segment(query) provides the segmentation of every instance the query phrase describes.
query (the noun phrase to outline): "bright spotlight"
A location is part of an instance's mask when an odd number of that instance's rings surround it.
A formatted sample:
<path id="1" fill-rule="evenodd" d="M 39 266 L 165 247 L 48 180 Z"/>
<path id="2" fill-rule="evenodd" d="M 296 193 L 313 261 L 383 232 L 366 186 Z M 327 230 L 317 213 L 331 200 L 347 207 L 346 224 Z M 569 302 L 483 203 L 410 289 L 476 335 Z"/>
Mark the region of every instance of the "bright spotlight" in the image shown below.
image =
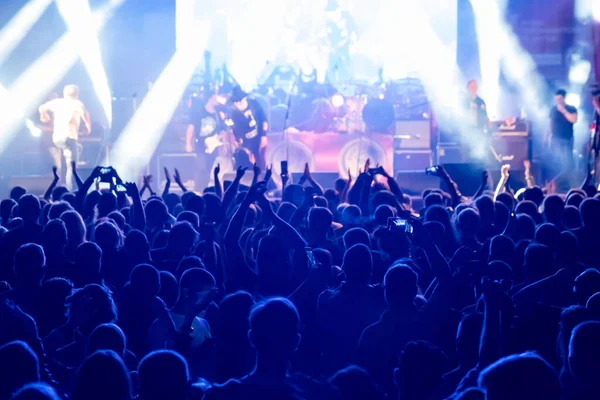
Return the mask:
<path id="1" fill-rule="evenodd" d="M 41 129 L 36 126 L 35 125 L 31 120 L 27 120 L 25 124 L 28 129 L 33 137 L 40 137 L 42 132 Z"/>
<path id="2" fill-rule="evenodd" d="M 113 147 L 111 154 L 112 165 L 119 170 L 122 177 L 126 179 L 135 179 L 138 173 L 146 167 L 154 153 L 175 110 L 196 68 L 202 59 L 203 51 L 209 37 L 210 27 L 209 23 L 204 20 L 199 23 L 194 24 L 194 31 L 188 40 L 179 47 L 126 127 Z"/>
<path id="3" fill-rule="evenodd" d="M 573 93 L 568 93 L 565 99 L 566 103 L 576 108 L 579 108 L 581 104 L 581 97 L 579 94 Z"/>
<path id="4" fill-rule="evenodd" d="M 332 105 L 336 108 L 339 108 L 343 106 L 345 102 L 345 100 L 343 96 L 341 94 L 337 93 L 333 95 L 331 101 Z"/>
<path id="5" fill-rule="evenodd" d="M 23 73 L 19 76 L 10 89 L 10 95 L 4 95 L 0 92 L 0 109 L 6 111 L 4 115 L 8 116 L 0 127 L 0 154 L 4 151 L 16 133 L 22 125 L 23 115 L 28 115 L 36 109 L 50 90 L 57 85 L 75 63 L 78 57 L 75 44 L 76 40 L 72 32 L 68 32 L 61 37 Z M 126 0 L 110 0 L 107 4 L 92 14 L 91 26 L 98 32 L 114 12 Z"/>
<path id="6" fill-rule="evenodd" d="M 107 77 L 102 60 L 100 46 L 97 36 L 97 31 L 93 28 L 92 19 L 92 13 L 88 0 L 73 1 L 71 0 L 56 0 L 59 11 L 74 39 L 78 54 L 87 70 L 94 88 L 102 106 L 109 126 L 112 124 L 112 99 Z"/>
<path id="7" fill-rule="evenodd" d="M 596 22 L 600 23 L 600 2 L 596 1 L 593 1 L 592 6 L 593 7 L 592 10 L 593 17 Z"/>
<path id="8" fill-rule="evenodd" d="M 592 66 L 589 60 L 580 60 L 575 62 L 574 62 L 569 71 L 569 75 L 568 79 L 571 84 L 577 84 L 582 85 L 587 82 L 592 69 Z"/>
<path id="9" fill-rule="evenodd" d="M 19 10 L 15 16 L 4 26 L 0 32 L 0 66 L 32 28 L 34 24 L 38 21 L 53 0 L 32 0 Z"/>

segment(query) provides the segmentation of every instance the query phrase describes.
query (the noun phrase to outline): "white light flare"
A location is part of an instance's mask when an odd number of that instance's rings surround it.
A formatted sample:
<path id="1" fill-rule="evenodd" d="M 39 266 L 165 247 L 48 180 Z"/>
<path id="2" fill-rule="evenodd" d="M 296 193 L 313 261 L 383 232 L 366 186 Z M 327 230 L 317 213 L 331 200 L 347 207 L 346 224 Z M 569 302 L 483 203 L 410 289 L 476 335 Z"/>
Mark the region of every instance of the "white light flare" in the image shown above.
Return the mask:
<path id="1" fill-rule="evenodd" d="M 111 92 L 109 86 L 107 77 L 102 60 L 100 44 L 97 35 L 97 30 L 93 28 L 92 12 L 88 0 L 56 0 L 57 7 L 69 31 L 74 39 L 77 51 L 88 73 L 104 112 L 109 125 L 109 127 L 112 123 L 112 109 Z"/>
<path id="2" fill-rule="evenodd" d="M 0 32 L 0 67 L 12 52 L 18 45 L 31 29 L 35 23 L 39 20 L 48 7 L 52 2 L 52 0 L 31 0 L 17 12 L 17 14 L 4 26 Z"/>
<path id="3" fill-rule="evenodd" d="M 147 165 L 152 157 L 175 110 L 197 66 L 201 62 L 210 31 L 210 26 L 208 22 L 202 21 L 194 24 L 194 32 L 190 35 L 190 39 L 180 46 L 159 77 L 133 117 L 128 124 L 113 147 L 111 154 L 112 165 L 116 168 L 124 179 L 134 180 L 137 176 Z"/>
<path id="4" fill-rule="evenodd" d="M 537 66 L 532 57 L 520 44 L 519 40 L 506 20 L 499 5 L 495 1 L 479 0 L 471 0 L 474 11 L 486 20 L 482 21 L 489 29 L 493 29 L 496 46 L 495 50 L 499 52 L 502 60 L 505 74 L 508 81 L 517 87 L 526 108 L 532 112 L 533 119 L 537 121 L 546 121 L 549 109 L 544 100 L 547 90 L 547 86 L 544 79 L 537 70 Z"/>

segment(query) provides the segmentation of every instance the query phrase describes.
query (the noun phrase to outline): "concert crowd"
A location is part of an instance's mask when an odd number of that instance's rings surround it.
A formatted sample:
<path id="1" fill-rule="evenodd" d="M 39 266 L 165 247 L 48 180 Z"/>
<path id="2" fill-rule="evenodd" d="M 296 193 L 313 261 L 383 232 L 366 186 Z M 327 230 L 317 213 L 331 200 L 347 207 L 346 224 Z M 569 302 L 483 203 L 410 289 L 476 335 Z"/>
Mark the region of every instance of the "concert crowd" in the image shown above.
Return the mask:
<path id="1" fill-rule="evenodd" d="M 515 194 L 510 187 L 510 170 L 503 168 L 503 184 L 494 193 L 484 172 L 478 194 L 468 199 L 442 166 L 432 171 L 450 190 L 429 189 L 418 200 L 401 193 L 401 184 L 380 167 L 372 168 L 367 164 L 358 176 L 337 180 L 333 188 L 323 188 L 307 169 L 295 183 L 285 174 L 282 189 L 274 186 L 271 169 L 238 169 L 233 181 L 219 182 L 219 166 L 214 170 L 214 184 L 198 194 L 187 190 L 177 170 L 157 195 L 148 175 L 142 185 L 122 182 L 114 169 L 98 167 L 82 181 L 73 165 L 76 191 L 68 191 L 56 173 L 52 184 L 41 198 L 17 186 L 0 205 L 0 400 L 59 399 L 87 400 L 300 399 L 391 399 L 586 400 L 600 397 L 600 197 L 588 183 L 562 196 L 532 184 Z M 97 181 L 111 182 L 111 189 L 98 190 Z M 244 176 L 254 178 L 249 186 L 240 183 Z M 171 181 L 182 189 L 172 193 Z"/>

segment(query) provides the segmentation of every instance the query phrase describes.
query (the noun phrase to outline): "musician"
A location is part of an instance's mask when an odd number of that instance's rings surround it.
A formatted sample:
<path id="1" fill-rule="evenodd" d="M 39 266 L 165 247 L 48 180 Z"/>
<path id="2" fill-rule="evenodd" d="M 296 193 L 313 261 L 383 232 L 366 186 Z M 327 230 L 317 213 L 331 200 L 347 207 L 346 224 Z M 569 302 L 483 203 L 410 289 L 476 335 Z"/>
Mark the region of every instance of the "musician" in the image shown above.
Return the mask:
<path id="1" fill-rule="evenodd" d="M 40 119 L 44 124 L 53 120 L 53 127 L 52 140 L 55 147 L 51 147 L 51 155 L 58 170 L 62 172 L 62 161 L 64 157 L 66 168 L 65 186 L 70 190 L 72 189 L 73 172 L 71 162 L 78 162 L 78 140 L 81 127 L 82 133 L 87 134 L 91 133 L 91 119 L 83 103 L 79 98 L 79 88 L 75 85 L 66 85 L 63 90 L 63 98 L 58 98 L 47 102 L 39 107 Z"/>
<path id="2" fill-rule="evenodd" d="M 478 84 L 476 80 L 471 80 L 467 82 L 468 98 L 466 107 L 471 117 L 470 122 L 472 126 L 483 132 L 488 128 L 489 122 L 486 103 L 482 98 L 478 96 Z"/>
<path id="3" fill-rule="evenodd" d="M 269 127 L 264 110 L 256 100 L 249 98 L 247 93 L 243 91 L 240 87 L 235 87 L 232 92 L 230 100 L 234 105 L 231 116 L 233 133 L 241 150 L 246 150 L 251 156 L 246 161 L 243 152 L 238 152 L 236 158 L 236 164 L 242 165 L 254 162 L 264 171 L 265 165 L 265 152 L 267 143 L 267 139 L 266 135 Z"/>
<path id="4" fill-rule="evenodd" d="M 573 164 L 573 152 L 574 124 L 577 123 L 578 117 L 577 109 L 570 105 L 566 104 L 566 91 L 560 88 L 555 95 L 555 106 L 550 110 L 549 119 L 550 119 L 549 130 L 546 136 L 545 141 L 550 144 L 550 148 L 561 170 L 566 171 L 572 168 Z"/>
<path id="5" fill-rule="evenodd" d="M 186 152 L 191 153 L 195 150 L 200 159 L 204 161 L 206 172 L 210 172 L 214 168 L 214 164 L 218 154 L 217 148 L 220 144 L 220 134 L 227 129 L 224 122 L 225 118 L 225 114 L 221 108 L 226 99 L 215 92 L 211 91 L 204 87 L 201 87 L 199 93 L 196 93 L 192 98 L 190 106 L 190 119 L 186 134 Z"/>

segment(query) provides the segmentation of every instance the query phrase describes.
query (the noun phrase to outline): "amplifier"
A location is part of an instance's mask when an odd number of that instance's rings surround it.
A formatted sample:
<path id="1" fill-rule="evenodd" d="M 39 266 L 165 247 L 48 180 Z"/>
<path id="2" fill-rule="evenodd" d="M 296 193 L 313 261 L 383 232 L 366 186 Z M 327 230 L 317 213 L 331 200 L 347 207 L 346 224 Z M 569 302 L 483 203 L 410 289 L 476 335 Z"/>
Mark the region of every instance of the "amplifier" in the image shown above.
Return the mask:
<path id="1" fill-rule="evenodd" d="M 431 149 L 431 125 L 430 120 L 402 120 L 400 121 L 396 121 L 396 127 L 394 139 L 394 149 Z"/>
<path id="2" fill-rule="evenodd" d="M 514 135 L 502 135 L 494 134 L 491 139 L 493 155 L 498 163 L 503 164 L 509 164 L 513 170 L 518 170 L 523 168 L 523 161 L 531 159 L 530 148 L 530 141 L 528 136 Z"/>
<path id="3" fill-rule="evenodd" d="M 429 150 L 394 150 L 394 169 L 395 173 L 407 171 L 423 171 L 432 165 L 432 152 Z"/>

